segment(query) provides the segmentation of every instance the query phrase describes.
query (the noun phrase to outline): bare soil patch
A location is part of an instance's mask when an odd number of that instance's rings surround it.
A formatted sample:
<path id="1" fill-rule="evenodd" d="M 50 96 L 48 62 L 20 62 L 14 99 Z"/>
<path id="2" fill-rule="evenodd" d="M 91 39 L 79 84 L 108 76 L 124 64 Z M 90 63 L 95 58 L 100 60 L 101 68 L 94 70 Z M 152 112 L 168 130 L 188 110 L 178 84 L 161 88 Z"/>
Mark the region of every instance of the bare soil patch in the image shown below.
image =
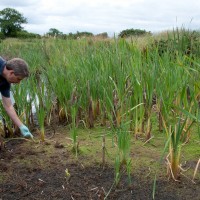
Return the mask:
<path id="1" fill-rule="evenodd" d="M 7 142 L 5 150 L 0 152 L 0 200 L 15 200 L 19 199 L 34 200 L 59 200 L 63 199 L 88 200 L 96 199 L 103 200 L 108 194 L 107 199 L 118 200 L 128 200 L 135 199 L 148 200 L 152 199 L 153 185 L 153 175 L 146 166 L 135 169 L 132 175 L 132 182 L 130 186 L 127 175 L 124 173 L 118 186 L 113 185 L 114 179 L 114 170 L 113 165 L 107 164 L 103 168 L 100 162 L 94 162 L 85 154 L 79 155 L 77 160 L 70 150 L 63 141 L 66 141 L 66 135 L 62 134 L 58 134 L 44 144 L 31 142 L 24 140 L 17 139 Z M 189 179 L 182 177 L 180 182 L 176 182 L 167 179 L 166 175 L 163 172 L 163 175 L 158 174 L 156 184 L 156 188 L 155 199 L 164 200 L 186 200 L 191 199 L 196 200 L 200 200 L 200 180 L 196 180 L 196 184 L 192 184 Z M 71 174 L 67 177 L 66 169 Z M 89 149 L 93 148 L 91 143 Z M 137 154 L 137 157 L 142 156 Z"/>

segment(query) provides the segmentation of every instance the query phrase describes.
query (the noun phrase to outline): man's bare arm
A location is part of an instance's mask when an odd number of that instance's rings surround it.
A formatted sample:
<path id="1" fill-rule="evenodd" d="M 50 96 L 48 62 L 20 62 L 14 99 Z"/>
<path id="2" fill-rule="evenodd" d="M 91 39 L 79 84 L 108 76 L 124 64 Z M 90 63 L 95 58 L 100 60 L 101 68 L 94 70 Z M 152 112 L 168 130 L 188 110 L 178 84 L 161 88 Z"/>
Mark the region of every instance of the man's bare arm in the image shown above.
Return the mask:
<path id="1" fill-rule="evenodd" d="M 16 126 L 20 127 L 22 124 L 22 123 L 19 118 L 12 104 L 11 99 L 6 97 L 2 96 L 2 100 L 3 106 L 9 116 Z"/>

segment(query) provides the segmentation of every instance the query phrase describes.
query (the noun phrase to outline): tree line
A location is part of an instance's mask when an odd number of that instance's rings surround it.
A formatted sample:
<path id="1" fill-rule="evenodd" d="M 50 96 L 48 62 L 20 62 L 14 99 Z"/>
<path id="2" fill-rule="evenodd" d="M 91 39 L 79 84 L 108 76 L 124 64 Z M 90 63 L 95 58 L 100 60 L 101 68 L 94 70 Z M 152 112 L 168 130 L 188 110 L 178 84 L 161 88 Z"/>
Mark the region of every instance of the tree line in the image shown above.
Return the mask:
<path id="1" fill-rule="evenodd" d="M 15 9 L 11 8 L 6 8 L 0 11 L 0 39 L 4 39 L 8 37 L 25 38 L 38 38 L 42 37 L 41 35 L 33 33 L 31 33 L 25 30 L 24 29 L 22 25 L 28 23 L 27 18 L 24 17 L 22 13 L 21 13 Z M 108 38 L 108 33 L 106 32 L 100 33 L 96 35 L 92 33 L 88 32 L 80 32 L 78 31 L 75 33 L 64 34 L 64 33 L 55 28 L 50 28 L 48 32 L 43 36 L 46 37 L 57 37 L 65 39 L 77 39 L 85 37 L 91 37 Z M 118 34 L 118 37 L 124 38 L 132 36 L 139 36 L 147 34 L 150 34 L 150 32 L 146 32 L 145 30 L 135 29 L 127 29 L 125 30 L 124 30 Z"/>

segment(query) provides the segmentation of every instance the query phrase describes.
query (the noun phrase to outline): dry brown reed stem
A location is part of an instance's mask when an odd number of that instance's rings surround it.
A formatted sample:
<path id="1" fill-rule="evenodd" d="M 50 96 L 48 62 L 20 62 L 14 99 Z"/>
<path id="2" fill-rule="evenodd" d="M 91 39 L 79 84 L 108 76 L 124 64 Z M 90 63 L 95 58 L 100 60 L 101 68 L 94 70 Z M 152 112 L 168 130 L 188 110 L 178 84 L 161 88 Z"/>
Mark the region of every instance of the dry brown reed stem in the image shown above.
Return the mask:
<path id="1" fill-rule="evenodd" d="M 193 177 L 193 181 L 194 181 L 198 168 L 200 164 L 200 157 L 195 168 L 194 174 Z"/>
<path id="2" fill-rule="evenodd" d="M 174 181 L 179 182 L 181 182 L 175 178 L 172 168 L 171 163 L 169 160 L 169 155 L 171 154 L 168 154 L 166 158 L 168 170 L 168 175 L 170 171 L 170 174 Z"/>

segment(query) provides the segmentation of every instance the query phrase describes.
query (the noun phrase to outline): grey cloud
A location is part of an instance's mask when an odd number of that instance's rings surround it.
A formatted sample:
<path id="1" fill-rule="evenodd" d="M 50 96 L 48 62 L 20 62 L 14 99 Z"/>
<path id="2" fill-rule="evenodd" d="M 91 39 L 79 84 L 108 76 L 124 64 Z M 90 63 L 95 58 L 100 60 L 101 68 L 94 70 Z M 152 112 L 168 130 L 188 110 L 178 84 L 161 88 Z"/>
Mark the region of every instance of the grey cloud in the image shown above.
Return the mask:
<path id="1" fill-rule="evenodd" d="M 19 1 L 13 0 L 1 0 L 0 5 L 2 7 L 30 7 L 28 6 L 36 4 L 40 2 L 40 0 L 25 0 L 27 1 L 23 0 L 17 0 Z"/>
<path id="2" fill-rule="evenodd" d="M 165 30 L 177 25 L 181 26 L 183 24 L 191 28 L 199 28 L 200 20 L 199 9 L 200 11 L 200 3 L 195 0 L 190 0 L 190 2 L 182 0 L 172 0 L 174 1 L 167 0 L 161 2 L 157 0 L 139 1 L 136 2 L 131 0 L 123 0 L 121 5 L 119 1 L 102 1 L 95 5 L 95 1 L 91 1 L 87 5 L 87 1 L 81 0 L 74 1 L 58 0 L 55 2 L 49 0 L 46 5 L 44 0 L 29 0 L 25 1 L 5 0 L 1 0 L 0 10 L 4 6 L 12 5 L 16 7 L 16 9 L 23 13 L 28 20 L 27 29 L 30 30 L 41 33 L 45 33 L 51 28 L 57 28 L 64 33 L 80 31 L 89 31 L 95 33 L 105 32 L 114 33 L 115 31 L 119 31 L 130 28 L 135 28 L 144 29 L 148 31 Z"/>

